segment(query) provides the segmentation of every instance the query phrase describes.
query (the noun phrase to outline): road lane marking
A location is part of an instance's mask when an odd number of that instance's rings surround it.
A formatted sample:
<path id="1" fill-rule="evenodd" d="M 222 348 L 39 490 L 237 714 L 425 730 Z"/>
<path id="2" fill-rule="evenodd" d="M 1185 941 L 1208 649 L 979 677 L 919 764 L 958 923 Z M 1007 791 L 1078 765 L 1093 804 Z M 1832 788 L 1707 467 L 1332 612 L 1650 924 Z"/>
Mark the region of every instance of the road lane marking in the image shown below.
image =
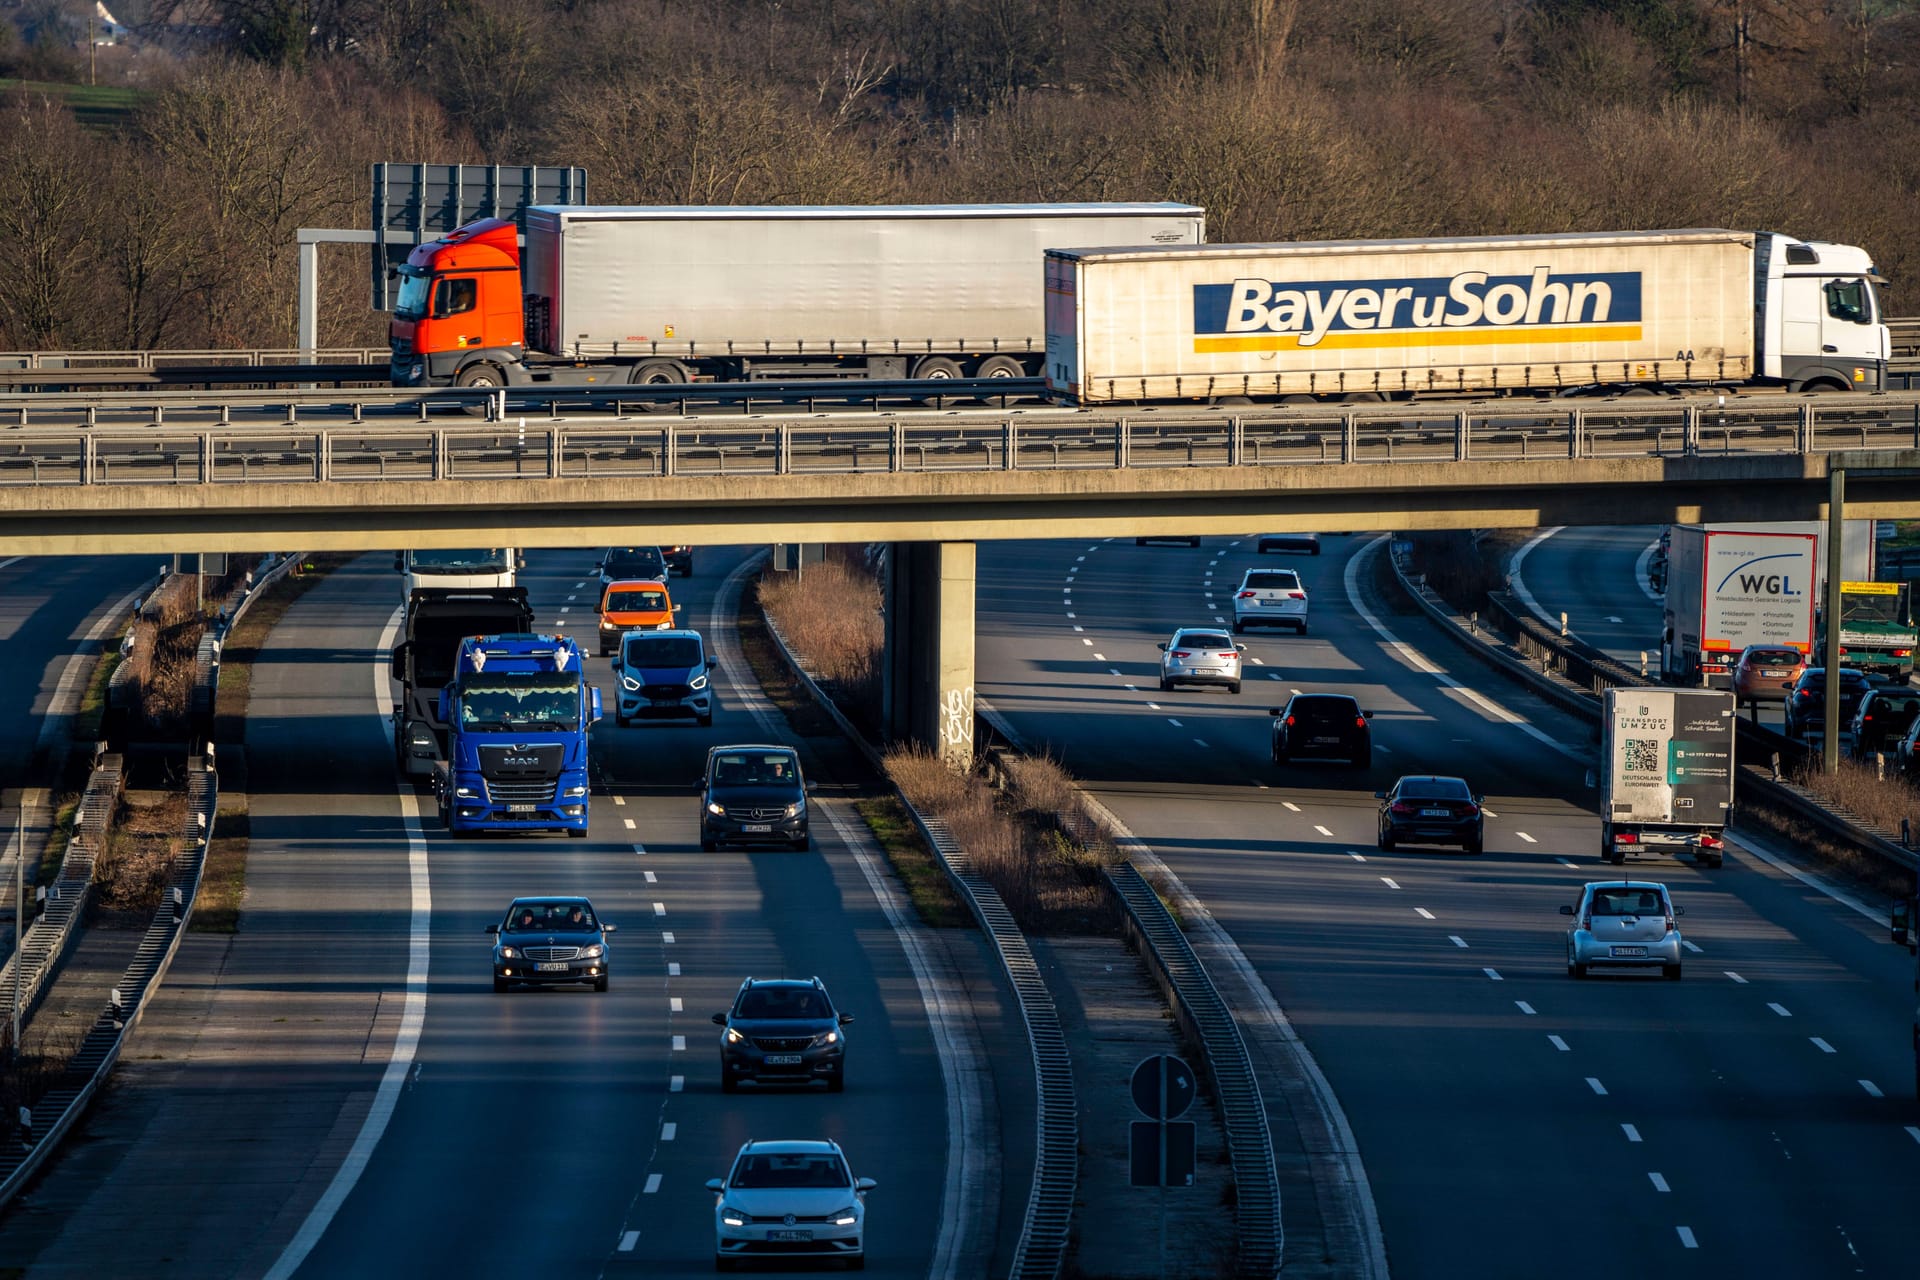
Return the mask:
<path id="1" fill-rule="evenodd" d="M 663 917 L 666 913 L 666 909 L 663 902 L 656 901 L 652 903 L 653 910 L 656 917 Z"/>
<path id="2" fill-rule="evenodd" d="M 1906 1126 L 1905 1131 L 1916 1143 L 1920 1143 L 1920 1127 L 1912 1126 Z"/>
<path id="3" fill-rule="evenodd" d="M 1256 657 L 1252 657 L 1250 660 L 1253 665 L 1265 665 L 1263 659 Z"/>
<path id="4" fill-rule="evenodd" d="M 622 1234 L 618 1248 L 619 1252 L 633 1252 L 641 1233 L 636 1230 L 629 1230 Z"/>
<path id="5" fill-rule="evenodd" d="M 1599 1079 L 1594 1077 L 1587 1077 L 1586 1082 L 1594 1093 L 1599 1096 L 1607 1096 L 1608 1091 Z"/>
<path id="6" fill-rule="evenodd" d="M 1578 869 L 1577 865 L 1571 860 L 1565 857 L 1558 857 L 1557 860 L 1563 866 L 1574 869 Z"/>
<path id="7" fill-rule="evenodd" d="M 663 1122 L 660 1136 L 662 1141 L 674 1141 L 677 1131 L 677 1122 Z"/>
<path id="8" fill-rule="evenodd" d="M 1300 695 L 1302 692 L 1299 688 L 1290 688 L 1290 693 L 1293 695 Z"/>
<path id="9" fill-rule="evenodd" d="M 1091 648 L 1092 642 L 1090 638 L 1083 637 L 1083 644 Z"/>
<path id="10" fill-rule="evenodd" d="M 1537 1012 L 1527 1001 L 1515 1001 L 1516 1006 L 1525 1014 L 1531 1016 L 1535 1016 Z"/>
<path id="11" fill-rule="evenodd" d="M 1550 626 L 1560 626 L 1560 618 L 1548 613 L 1526 586 L 1522 574 L 1522 566 L 1529 553 L 1542 542 L 1560 532 L 1565 526 L 1556 526 L 1543 530 L 1531 538 L 1514 553 L 1508 565 L 1508 577 L 1513 591 L 1534 615 Z"/>
<path id="12" fill-rule="evenodd" d="M 1488 817 L 1498 818 L 1499 815 L 1489 808 L 1482 805 L 1482 813 Z"/>
<path id="13" fill-rule="evenodd" d="M 1210 745 L 1207 740 L 1199 738 L 1194 738 L 1193 741 L 1198 747 L 1210 749 Z"/>
<path id="14" fill-rule="evenodd" d="M 577 600 L 578 596 L 574 594 L 570 594 L 566 597 L 568 602 L 572 602 Z"/>
<path id="15" fill-rule="evenodd" d="M 1698 954 L 1703 951 L 1698 945 L 1689 940 L 1683 939 L 1682 946 L 1692 953 Z"/>
<path id="16" fill-rule="evenodd" d="M 647 852 L 646 848 L 642 845 L 636 843 L 632 846 L 634 853 L 638 856 L 645 856 Z"/>
<path id="17" fill-rule="evenodd" d="M 1168 717 L 1168 723 L 1174 727 L 1184 727 L 1181 722 L 1176 718 Z"/>
<path id="18" fill-rule="evenodd" d="M 676 1013 L 684 1012 L 683 1005 L 683 998 L 677 997 L 670 997 L 670 1011 Z"/>
<path id="19" fill-rule="evenodd" d="M 626 818 L 622 820 L 626 829 L 636 829 L 637 825 L 635 820 L 631 818 Z"/>
<path id="20" fill-rule="evenodd" d="M 1528 833 L 1523 831 L 1516 831 L 1516 836 L 1531 844 L 1538 841 Z"/>
<path id="21" fill-rule="evenodd" d="M 1684 1248 L 1693 1249 L 1698 1247 L 1693 1231 L 1688 1226 L 1678 1226 L 1676 1230 Z"/>
<path id="22" fill-rule="evenodd" d="M 1770 1001 L 1767 1007 L 1781 1017 L 1787 1018 L 1792 1016 L 1789 1010 L 1777 1003 Z"/>
<path id="23" fill-rule="evenodd" d="M 1068 611 L 1065 616 L 1069 619 L 1075 619 L 1077 616 L 1076 612 Z M 1080 628 L 1076 628 L 1077 631 Z"/>
<path id="24" fill-rule="evenodd" d="M 1389 877 L 1379 877 L 1386 886 L 1399 891 L 1400 887 L 1395 880 Z"/>
<path id="25" fill-rule="evenodd" d="M 320 1240 L 364 1172 L 393 1115 L 402 1088 L 407 1084 L 422 1034 L 428 994 L 432 910 L 428 852 L 417 797 L 410 779 L 397 788 L 401 821 L 406 841 L 410 898 L 405 989 L 400 1024 L 376 1093 L 349 1151 L 323 1193 L 266 1274 L 269 1280 L 290 1280 Z M 391 705 L 389 662 L 371 662 L 373 701 L 383 716 Z M 390 654 L 405 611 L 397 606 L 387 622 L 375 653 Z"/>
<path id="26" fill-rule="evenodd" d="M 1656 1191 L 1663 1193 L 1670 1193 L 1670 1187 L 1662 1175 L 1658 1172 L 1650 1171 L 1648 1175 L 1650 1180 Z"/>
<path id="27" fill-rule="evenodd" d="M 1641 1135 L 1635 1126 L 1631 1124 L 1623 1123 L 1621 1127 L 1627 1139 L 1630 1143 L 1638 1143 L 1642 1142 Z"/>
<path id="28" fill-rule="evenodd" d="M 657 1194 L 662 1181 L 662 1175 L 658 1173 L 651 1173 L 648 1177 L 642 1194 Z"/>
<path id="29" fill-rule="evenodd" d="M 1076 557 L 1076 563 L 1082 563 L 1087 558 L 1084 554 Z"/>
<path id="30" fill-rule="evenodd" d="M 674 933 L 662 931 L 661 937 L 663 945 L 672 945 L 675 941 Z"/>
<path id="31" fill-rule="evenodd" d="M 614 805 L 618 807 L 623 807 L 626 802 L 624 796 L 617 794 L 612 797 Z"/>
<path id="32" fill-rule="evenodd" d="M 1747 980 L 1734 971 L 1723 971 L 1727 977 L 1733 980 L 1736 984 L 1747 985 Z"/>
<path id="33" fill-rule="evenodd" d="M 1872 1080 L 1863 1079 L 1856 1081 L 1870 1097 L 1879 1098 L 1884 1096 L 1882 1091 Z"/>
<path id="34" fill-rule="evenodd" d="M 1316 824 L 1314 829 L 1319 833 L 1330 838 L 1333 834 L 1328 828 L 1323 825 Z"/>
<path id="35" fill-rule="evenodd" d="M 681 965 L 676 962 L 672 962 L 667 965 L 668 976 L 673 977 L 681 976 Z"/>
<path id="36" fill-rule="evenodd" d="M 1490 980 L 1498 982 L 1504 980 L 1500 974 L 1495 968 L 1487 967 L 1482 970 Z"/>
<path id="37" fill-rule="evenodd" d="M 682 1092 L 684 1089 L 685 1079 L 684 1075 L 671 1075 L 669 1083 L 669 1092 Z"/>
<path id="38" fill-rule="evenodd" d="M 1138 691 L 1137 686 L 1130 684 L 1125 684 L 1125 689 L 1129 691 Z"/>
<path id="39" fill-rule="evenodd" d="M 1297 813 L 1301 812 L 1300 808 L 1291 801 L 1282 801 L 1283 806 L 1290 811 Z"/>
<path id="40" fill-rule="evenodd" d="M 1431 911 L 1423 907 L 1418 907 L 1414 909 L 1418 915 L 1428 920 L 1433 920 L 1436 918 Z"/>
<path id="41" fill-rule="evenodd" d="M 584 581 L 580 582 L 577 582 L 574 584 L 576 589 L 582 588 L 586 585 Z"/>
<path id="42" fill-rule="evenodd" d="M 562 605 L 559 610 L 562 615 L 570 611 L 570 606 Z"/>
<path id="43" fill-rule="evenodd" d="M 1738 839 L 1741 847 L 1770 866 L 1849 908 L 1880 927 L 1884 925 L 1884 917 L 1881 912 L 1870 907 L 1854 896 L 1832 885 L 1822 878 L 1790 864 L 1782 855 L 1743 833 Z"/>
<path id="44" fill-rule="evenodd" d="M 1106 655 L 1097 652 L 1092 656 L 1099 661 L 1107 661 Z"/>
<path id="45" fill-rule="evenodd" d="M 1360 853 L 1353 851 L 1349 851 L 1349 855 L 1358 862 L 1364 863 L 1367 859 Z"/>
<path id="46" fill-rule="evenodd" d="M 686 1037 L 683 1035 L 673 1035 L 671 1038 L 671 1050 L 674 1052 L 684 1052 L 686 1048 Z"/>
<path id="47" fill-rule="evenodd" d="M 1150 701 L 1146 704 L 1149 709 L 1156 710 L 1161 710 L 1159 704 Z"/>
<path id="48" fill-rule="evenodd" d="M 1554 1034 L 1549 1034 L 1547 1038 L 1556 1049 L 1563 1052 L 1570 1052 L 1570 1048 L 1561 1036 Z"/>
<path id="49" fill-rule="evenodd" d="M 1449 935 L 1449 940 L 1455 944 L 1458 948 L 1464 949 L 1468 949 L 1468 944 L 1460 935 Z"/>
<path id="50" fill-rule="evenodd" d="M 1822 1052 L 1828 1054 L 1833 1054 L 1838 1051 L 1821 1037 L 1811 1037 L 1811 1043 Z"/>
<path id="51" fill-rule="evenodd" d="M 1122 676 L 1122 672 L 1118 669 L 1110 668 L 1110 675 L 1117 677 Z"/>
<path id="52" fill-rule="evenodd" d="M 1285 678 L 1279 671 L 1270 671 L 1266 674 L 1273 680 L 1281 680 Z"/>
<path id="53" fill-rule="evenodd" d="M 650 870 L 643 872 L 645 882 L 650 884 L 657 883 L 657 876 L 653 871 Z"/>

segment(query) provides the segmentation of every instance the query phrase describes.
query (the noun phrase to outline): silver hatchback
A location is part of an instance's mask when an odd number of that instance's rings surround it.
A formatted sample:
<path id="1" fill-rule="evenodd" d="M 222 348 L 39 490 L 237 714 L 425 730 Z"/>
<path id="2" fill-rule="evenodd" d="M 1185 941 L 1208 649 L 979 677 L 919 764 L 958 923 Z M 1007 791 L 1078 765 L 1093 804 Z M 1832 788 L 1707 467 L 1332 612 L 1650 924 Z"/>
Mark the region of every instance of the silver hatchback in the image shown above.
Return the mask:
<path id="1" fill-rule="evenodd" d="M 1161 644 L 1160 690 L 1167 691 L 1180 684 L 1225 685 L 1229 693 L 1240 693 L 1242 677 L 1242 652 L 1246 649 L 1221 630 L 1184 628 L 1175 632 L 1169 641 Z"/>
<path id="2" fill-rule="evenodd" d="M 1567 970 L 1570 977 L 1585 978 L 1593 969 L 1659 967 L 1665 979 L 1682 979 L 1682 938 L 1676 920 L 1685 910 L 1673 904 L 1666 886 L 1655 882 L 1611 881 L 1586 883 L 1578 904 L 1561 906 L 1560 913 L 1574 918 L 1567 931 Z"/>

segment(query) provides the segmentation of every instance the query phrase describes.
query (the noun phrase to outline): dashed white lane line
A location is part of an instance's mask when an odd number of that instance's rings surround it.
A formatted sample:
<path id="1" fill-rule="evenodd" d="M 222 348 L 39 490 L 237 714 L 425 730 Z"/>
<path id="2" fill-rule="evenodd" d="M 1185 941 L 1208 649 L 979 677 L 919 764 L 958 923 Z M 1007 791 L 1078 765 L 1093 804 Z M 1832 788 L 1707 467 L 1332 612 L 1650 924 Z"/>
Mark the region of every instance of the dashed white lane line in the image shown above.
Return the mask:
<path id="1" fill-rule="evenodd" d="M 1076 633 L 1085 631 L 1082 626 L 1076 624 L 1073 629 Z"/>
<path id="2" fill-rule="evenodd" d="M 1279 671 L 1269 671 L 1268 674 L 1269 678 L 1277 681 L 1285 678 Z"/>
<path id="3" fill-rule="evenodd" d="M 1615 624 L 1621 624 L 1624 620 L 1617 616 L 1608 615 L 1606 619 L 1607 622 Z"/>
<path id="4" fill-rule="evenodd" d="M 643 1194 L 657 1194 L 662 1180 L 662 1175 L 658 1173 L 651 1173 L 648 1177 L 643 1190 Z"/>
<path id="5" fill-rule="evenodd" d="M 669 931 L 663 931 L 661 937 L 663 945 L 671 945 L 676 941 L 673 933 Z"/>
<path id="6" fill-rule="evenodd" d="M 562 615 L 570 611 L 570 606 L 562 605 L 559 610 Z"/>
<path id="7" fill-rule="evenodd" d="M 1353 851 L 1349 851 L 1349 855 L 1356 861 L 1362 863 L 1366 862 L 1366 858 L 1360 853 Z"/>
<path id="8" fill-rule="evenodd" d="M 1694 1232 L 1688 1226 L 1679 1226 L 1675 1229 L 1684 1248 L 1693 1249 L 1698 1247 Z"/>
<path id="9" fill-rule="evenodd" d="M 669 1092 L 680 1092 L 684 1091 L 685 1079 L 684 1075 L 671 1075 L 669 1083 Z"/>
<path id="10" fill-rule="evenodd" d="M 1498 982 L 1505 980 L 1496 969 L 1489 967 L 1484 967 L 1483 972 L 1490 980 Z"/>
<path id="11" fill-rule="evenodd" d="M 576 589 L 582 588 L 586 585 L 584 581 L 580 582 L 577 582 L 574 584 Z"/>
<path id="12" fill-rule="evenodd" d="M 1658 1172 L 1650 1171 L 1648 1176 L 1656 1191 L 1662 1193 L 1670 1193 L 1670 1187 L 1664 1177 Z"/>
<path id="13" fill-rule="evenodd" d="M 1468 949 L 1468 944 L 1460 935 L 1449 935 L 1449 940 L 1460 949 Z"/>
<path id="14" fill-rule="evenodd" d="M 1107 661 L 1106 656 L 1102 653 L 1097 652 L 1092 656 L 1099 661 Z"/>
<path id="15" fill-rule="evenodd" d="M 1516 1007 L 1520 1009 L 1523 1013 L 1529 1016 L 1536 1016 L 1537 1012 L 1527 1001 L 1515 1001 Z"/>
<path id="16" fill-rule="evenodd" d="M 1382 876 L 1380 878 L 1385 885 L 1392 889 L 1398 890 L 1401 888 L 1393 878 Z"/>
<path id="17" fill-rule="evenodd" d="M 635 1248 L 640 1235 L 638 1230 L 629 1230 L 622 1234 L 618 1248 L 619 1252 L 632 1252 Z"/>
<path id="18" fill-rule="evenodd" d="M 1146 704 L 1148 708 L 1154 710 L 1161 710 L 1159 704 L 1150 701 Z"/>
<path id="19" fill-rule="evenodd" d="M 1689 940 L 1683 939 L 1682 944 L 1688 951 L 1699 955 L 1703 951 L 1698 945 Z"/>
<path id="20" fill-rule="evenodd" d="M 643 872 L 645 882 L 649 884 L 657 883 L 657 875 L 653 871 L 649 870 Z"/>
<path id="21" fill-rule="evenodd" d="M 1778 1003 L 1773 1002 L 1769 1002 L 1767 1007 L 1777 1015 L 1784 1018 L 1789 1018 L 1792 1016 L 1789 1010 Z"/>
<path id="22" fill-rule="evenodd" d="M 1746 985 L 1747 981 L 1744 977 L 1733 971 L 1723 971 L 1725 975 L 1737 984 Z"/>
<path id="23" fill-rule="evenodd" d="M 1607 1096 L 1608 1091 L 1599 1079 L 1594 1077 L 1587 1077 L 1586 1082 L 1594 1093 L 1599 1096 Z"/>
<path id="24" fill-rule="evenodd" d="M 1870 1097 L 1879 1098 L 1884 1096 L 1883 1092 L 1872 1080 L 1861 1079 L 1856 1081 Z"/>
<path id="25" fill-rule="evenodd" d="M 1537 843 L 1537 840 L 1528 833 L 1523 831 L 1516 831 L 1516 835 L 1520 838 L 1529 843 Z"/>
<path id="26" fill-rule="evenodd" d="M 1184 727 L 1178 718 L 1168 717 L 1168 723 L 1175 727 Z"/>
<path id="27" fill-rule="evenodd" d="M 1250 662 L 1254 665 L 1265 665 L 1263 660 L 1257 657 L 1251 657 Z"/>
<path id="28" fill-rule="evenodd" d="M 1282 801 L 1283 806 L 1290 811 L 1297 813 L 1301 812 L 1300 808 L 1291 801 Z"/>
<path id="29" fill-rule="evenodd" d="M 1214 615 L 1213 620 L 1217 623 L 1224 624 L 1226 621 L 1225 617 L 1221 615 Z"/>
<path id="30" fill-rule="evenodd" d="M 668 976 L 673 977 L 681 976 L 681 965 L 676 962 L 672 962 L 667 965 Z"/>
<path id="31" fill-rule="evenodd" d="M 1631 1124 L 1623 1123 L 1621 1127 L 1627 1139 L 1630 1143 L 1638 1143 L 1642 1142 L 1641 1135 L 1635 1126 Z"/>
<path id="32" fill-rule="evenodd" d="M 1129 691 L 1138 691 L 1137 686 L 1131 684 L 1127 684 L 1123 687 Z"/>
<path id="33" fill-rule="evenodd" d="M 1083 563 L 1086 558 L 1084 554 L 1076 557 L 1076 563 Z"/>
<path id="34" fill-rule="evenodd" d="M 652 903 L 653 910 L 656 917 L 662 917 L 666 915 L 666 909 L 663 902 L 656 901 Z"/>
<path id="35" fill-rule="evenodd" d="M 1091 639 L 1083 637 L 1083 645 L 1091 647 L 1092 643 Z"/>
<path id="36" fill-rule="evenodd" d="M 1906 1126 L 1905 1131 L 1916 1143 L 1920 1143 L 1920 1126 Z"/>
<path id="37" fill-rule="evenodd" d="M 1392 749 L 1384 744 L 1378 743 L 1373 744 L 1374 749 L 1384 754 L 1393 754 Z"/>
<path id="38" fill-rule="evenodd" d="M 1431 911 L 1423 907 L 1416 907 L 1415 910 L 1418 915 L 1427 920 L 1433 920 L 1436 918 Z"/>
<path id="39" fill-rule="evenodd" d="M 1563 866 L 1574 869 L 1578 869 L 1577 865 L 1570 859 L 1564 857 L 1560 857 L 1556 860 Z"/>
<path id="40" fill-rule="evenodd" d="M 1193 741 L 1196 745 L 1202 748 L 1210 748 L 1210 745 L 1207 740 L 1195 737 Z"/>
<path id="41" fill-rule="evenodd" d="M 670 1011 L 676 1013 L 684 1012 L 683 998 L 677 997 L 670 997 Z"/>
<path id="42" fill-rule="evenodd" d="M 1328 837 L 1333 835 L 1329 828 L 1316 824 L 1314 828 L 1316 832 Z"/>
<path id="43" fill-rule="evenodd" d="M 1810 1037 L 1811 1043 L 1822 1052 L 1828 1054 L 1833 1054 L 1838 1051 L 1821 1037 Z"/>
<path id="44" fill-rule="evenodd" d="M 612 798 L 613 802 L 616 807 L 624 807 L 626 802 L 624 796 L 616 794 Z"/>
<path id="45" fill-rule="evenodd" d="M 1485 816 L 1495 818 L 1500 817 L 1497 813 L 1483 805 L 1482 808 L 1482 812 Z"/>
<path id="46" fill-rule="evenodd" d="M 671 1038 L 671 1050 L 674 1052 L 684 1052 L 686 1049 L 686 1037 L 683 1035 L 673 1035 Z"/>
<path id="47" fill-rule="evenodd" d="M 636 829 L 637 825 L 635 820 L 631 818 L 624 818 L 623 822 L 625 829 Z"/>
<path id="48" fill-rule="evenodd" d="M 671 1141 L 675 1140 L 677 1129 L 677 1123 L 673 1122 L 663 1122 L 660 1136 L 662 1141 Z"/>
<path id="49" fill-rule="evenodd" d="M 1119 669 L 1110 668 L 1110 674 L 1116 677 L 1120 676 L 1122 674 Z"/>
<path id="50" fill-rule="evenodd" d="M 1566 1052 L 1570 1052 L 1570 1048 L 1561 1036 L 1554 1034 L 1549 1034 L 1547 1038 L 1554 1047 L 1559 1051 Z"/>
<path id="51" fill-rule="evenodd" d="M 1077 614 L 1074 612 L 1070 611 L 1066 613 L 1066 617 L 1071 620 L 1076 618 Z M 1077 631 L 1080 628 L 1076 628 Z"/>
<path id="52" fill-rule="evenodd" d="M 1302 691 L 1297 688 L 1290 688 L 1289 692 L 1293 695 L 1300 695 Z"/>
<path id="53" fill-rule="evenodd" d="M 638 856 L 645 856 L 647 852 L 646 848 L 642 845 L 636 843 L 632 846 L 634 853 Z"/>

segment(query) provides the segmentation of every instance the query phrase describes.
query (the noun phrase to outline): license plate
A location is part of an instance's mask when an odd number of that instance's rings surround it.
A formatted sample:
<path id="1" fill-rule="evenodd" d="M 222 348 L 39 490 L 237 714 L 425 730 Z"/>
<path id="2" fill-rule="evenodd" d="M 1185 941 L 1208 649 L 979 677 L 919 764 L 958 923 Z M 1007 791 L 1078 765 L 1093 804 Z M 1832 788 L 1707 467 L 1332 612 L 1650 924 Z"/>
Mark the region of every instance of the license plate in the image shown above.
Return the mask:
<path id="1" fill-rule="evenodd" d="M 780 1055 L 767 1055 L 764 1060 L 768 1066 L 796 1066 L 802 1063 L 802 1055 L 794 1054 L 782 1054 Z"/>
<path id="2" fill-rule="evenodd" d="M 1421 809 L 1420 816 L 1428 818 L 1445 818 L 1450 816 L 1449 811 L 1442 809 Z"/>
<path id="3" fill-rule="evenodd" d="M 570 968 L 570 964 L 563 962 L 552 962 L 550 963 L 540 963 L 536 965 L 536 969 L 541 972 L 567 972 Z"/>
<path id="4" fill-rule="evenodd" d="M 534 813 L 537 809 L 537 805 L 529 803 L 513 803 L 506 806 L 508 813 Z"/>
<path id="5" fill-rule="evenodd" d="M 1767 669 L 1762 672 L 1763 677 L 1768 678 L 1785 678 L 1791 674 L 1788 670 L 1780 669 Z"/>
<path id="6" fill-rule="evenodd" d="M 745 824 L 742 828 L 743 832 L 751 834 L 771 833 L 773 828 L 770 824 Z"/>
<path id="7" fill-rule="evenodd" d="M 1336 744 L 1341 740 L 1336 736 L 1320 736 L 1313 739 L 1314 744 Z"/>
<path id="8" fill-rule="evenodd" d="M 1615 946 L 1611 948 L 1611 955 L 1618 957 L 1644 957 L 1647 953 L 1646 948 L 1642 946 Z"/>
<path id="9" fill-rule="evenodd" d="M 794 1242 L 811 1242 L 814 1234 L 809 1230 L 782 1230 L 770 1230 L 767 1234 L 767 1239 L 771 1241 Z"/>

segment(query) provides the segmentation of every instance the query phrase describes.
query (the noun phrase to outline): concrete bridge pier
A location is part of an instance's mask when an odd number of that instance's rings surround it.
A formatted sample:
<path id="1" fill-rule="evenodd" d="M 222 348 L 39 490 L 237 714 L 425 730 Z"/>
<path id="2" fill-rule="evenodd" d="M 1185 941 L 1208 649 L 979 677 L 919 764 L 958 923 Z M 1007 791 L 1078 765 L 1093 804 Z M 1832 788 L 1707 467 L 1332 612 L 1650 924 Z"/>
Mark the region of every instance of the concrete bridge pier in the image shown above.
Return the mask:
<path id="1" fill-rule="evenodd" d="M 973 542 L 898 542 L 891 544 L 884 580 L 885 630 L 882 711 L 887 737 L 893 741 L 912 741 L 933 749 L 958 769 L 970 767 L 973 749 L 976 548 Z"/>

